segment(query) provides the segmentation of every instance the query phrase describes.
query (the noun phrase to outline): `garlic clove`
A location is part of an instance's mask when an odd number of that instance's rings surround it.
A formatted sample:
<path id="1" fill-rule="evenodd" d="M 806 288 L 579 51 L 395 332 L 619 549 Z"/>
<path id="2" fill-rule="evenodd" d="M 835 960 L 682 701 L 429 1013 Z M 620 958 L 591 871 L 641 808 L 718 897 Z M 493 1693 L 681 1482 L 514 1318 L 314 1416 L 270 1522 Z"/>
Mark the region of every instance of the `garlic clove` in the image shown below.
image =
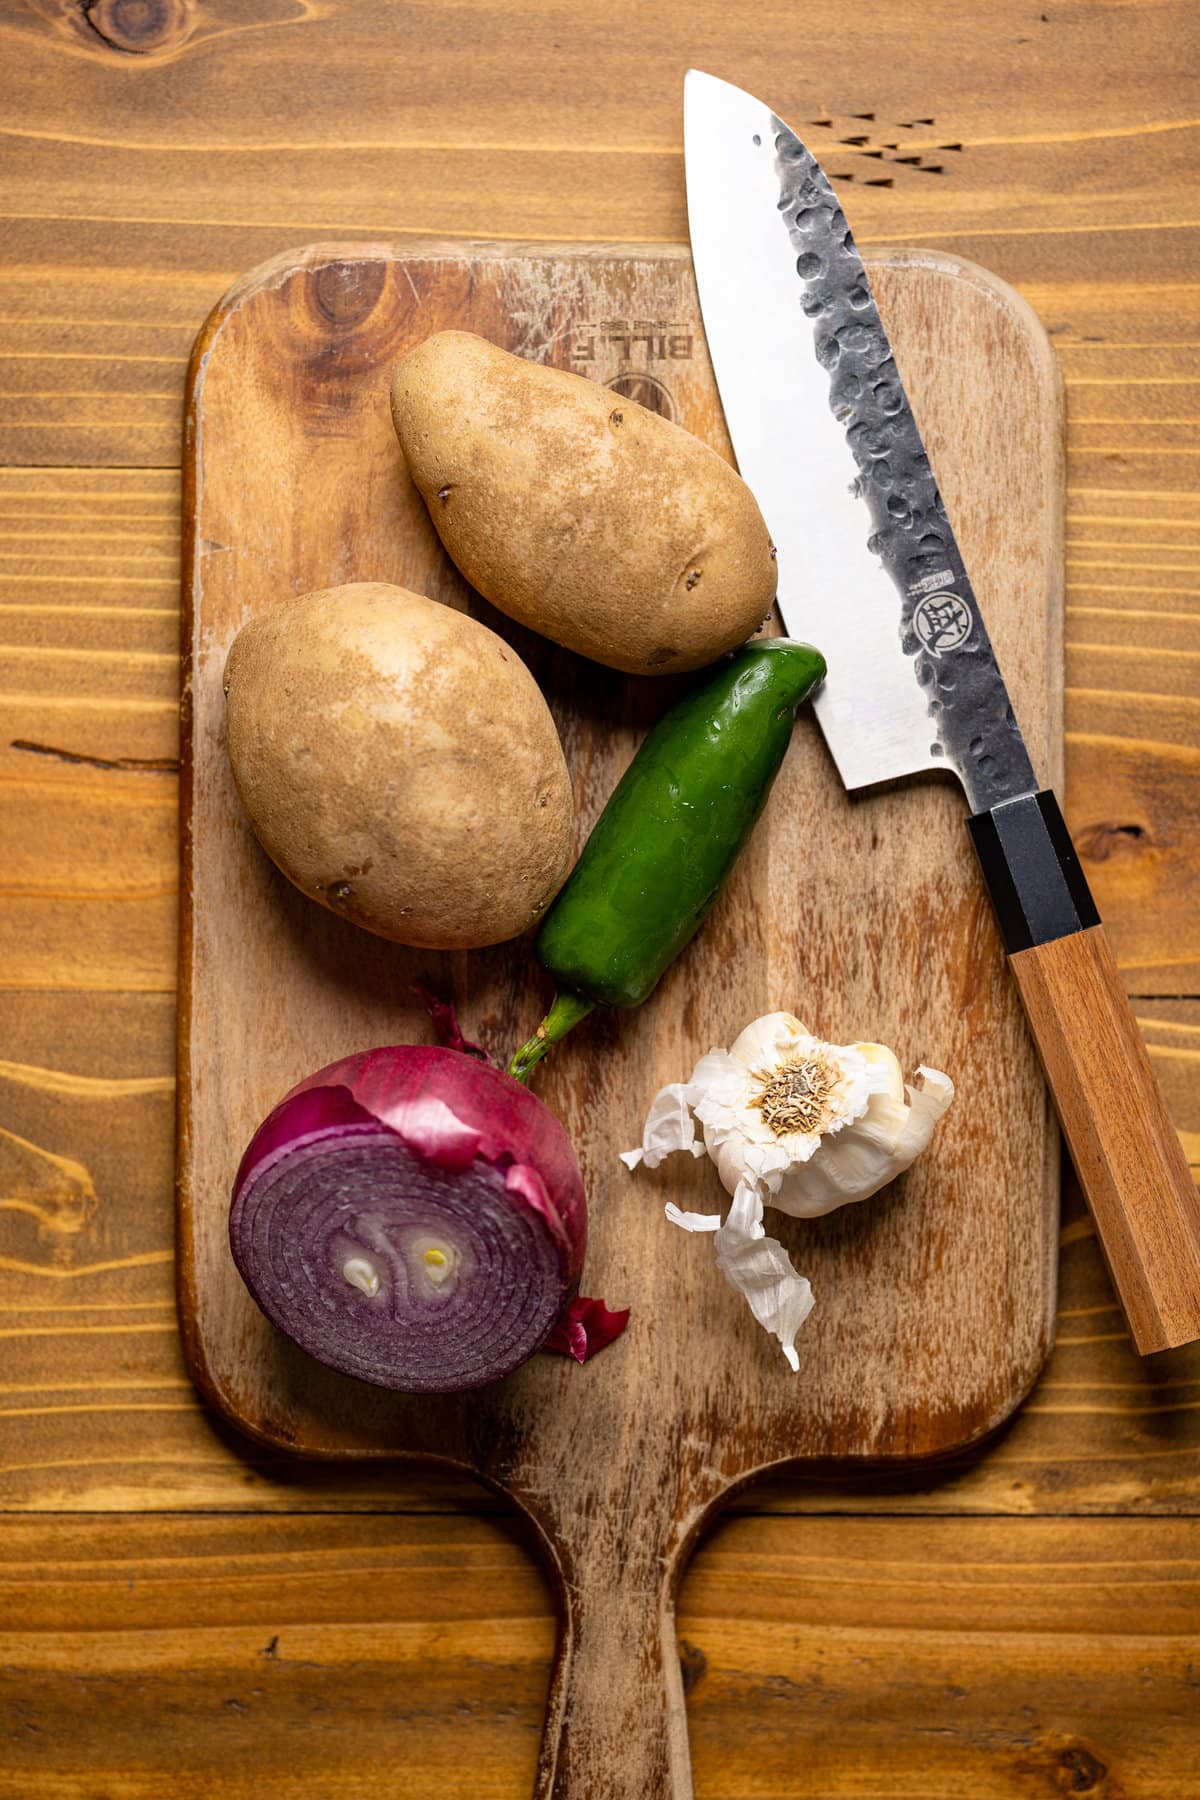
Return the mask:
<path id="1" fill-rule="evenodd" d="M 795 1270 L 781 1244 L 766 1236 L 761 1217 L 768 1204 L 795 1216 L 814 1217 L 869 1197 L 904 1171 L 928 1144 L 933 1128 L 954 1097 L 954 1084 L 942 1073 L 921 1065 L 914 1084 L 906 1087 L 896 1054 L 880 1043 L 832 1044 L 813 1037 L 793 1014 L 775 1013 L 751 1022 L 727 1051 L 715 1050 L 699 1060 L 688 1082 L 665 1086 L 650 1104 L 641 1147 L 621 1154 L 630 1170 L 643 1161 L 652 1169 L 675 1150 L 710 1156 L 732 1201 L 724 1224 L 716 1214 L 688 1213 L 668 1204 L 667 1219 L 688 1231 L 712 1233 L 717 1261 L 727 1281 L 743 1294 L 759 1322 L 778 1337 L 791 1367 L 799 1367 L 793 1339 L 813 1304 L 810 1283 Z"/>
<path id="2" fill-rule="evenodd" d="M 872 1067 L 886 1075 L 887 1083 L 886 1091 L 893 1100 L 903 1104 L 905 1097 L 905 1085 L 899 1060 L 890 1048 L 880 1043 L 859 1043 L 852 1046 Z"/>
<path id="3" fill-rule="evenodd" d="M 715 1165 L 726 1192 L 732 1195 L 743 1178 L 751 1177 L 761 1180 L 773 1193 L 793 1161 L 791 1151 L 781 1141 L 762 1142 L 744 1135 L 736 1128 L 719 1134 L 705 1123 L 704 1145 Z"/>
<path id="4" fill-rule="evenodd" d="M 791 1054 L 800 1042 L 810 1036 L 805 1026 L 792 1014 L 782 1011 L 762 1016 L 746 1027 L 735 1040 L 727 1054 L 748 1069 L 772 1066 Z"/>
<path id="5" fill-rule="evenodd" d="M 920 1086 L 908 1085 L 909 1114 L 895 1149 L 896 1156 L 905 1158 L 904 1168 L 927 1146 L 934 1126 L 955 1098 L 955 1086 L 950 1077 L 941 1072 L 920 1064 L 916 1072 Z"/>
<path id="6" fill-rule="evenodd" d="M 770 1202 L 792 1216 L 817 1217 L 841 1206 L 867 1199 L 904 1172 L 928 1145 L 935 1125 L 954 1098 L 954 1083 L 942 1073 L 922 1066 L 918 1071 L 923 1086 L 906 1088 L 907 1100 L 896 1101 L 889 1095 L 874 1095 L 866 1114 L 840 1135 L 825 1141 L 815 1157 L 788 1170 Z"/>

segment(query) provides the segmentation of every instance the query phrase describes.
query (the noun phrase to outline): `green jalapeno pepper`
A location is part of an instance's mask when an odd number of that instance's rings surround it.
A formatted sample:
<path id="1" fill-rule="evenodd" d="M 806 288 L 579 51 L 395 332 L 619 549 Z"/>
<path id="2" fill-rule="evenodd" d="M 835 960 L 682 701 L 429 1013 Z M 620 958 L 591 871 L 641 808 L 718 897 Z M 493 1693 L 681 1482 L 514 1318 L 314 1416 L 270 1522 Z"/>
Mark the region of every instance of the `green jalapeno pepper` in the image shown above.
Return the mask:
<path id="1" fill-rule="evenodd" d="M 537 959 L 557 983 L 559 993 L 537 1032 L 513 1057 L 508 1072 L 523 1081 L 546 1052 L 598 1003 L 629 1008 L 641 1004 L 698 929 L 713 905 L 766 802 L 790 739 L 796 709 L 826 674 L 824 659 L 813 647 L 786 639 L 764 639 L 745 646 L 665 715 L 647 736 L 597 821 L 575 868 L 541 924 L 535 945 Z"/>

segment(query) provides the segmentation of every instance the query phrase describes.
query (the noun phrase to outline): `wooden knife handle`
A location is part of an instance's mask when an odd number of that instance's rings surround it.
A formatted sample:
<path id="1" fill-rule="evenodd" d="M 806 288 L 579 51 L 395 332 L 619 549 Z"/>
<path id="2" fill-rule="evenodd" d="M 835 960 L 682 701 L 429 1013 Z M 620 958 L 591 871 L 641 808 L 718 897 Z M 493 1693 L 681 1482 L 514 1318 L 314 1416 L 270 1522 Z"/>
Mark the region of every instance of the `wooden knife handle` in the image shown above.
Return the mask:
<path id="1" fill-rule="evenodd" d="M 1010 953 L 1010 962 L 1079 1180 L 1136 1347 L 1142 1355 L 1200 1339 L 1200 1199 L 1124 990 L 1121 978 L 1053 794 L 1024 796 L 971 819 L 972 831 Z"/>
<path id="2" fill-rule="evenodd" d="M 649 1554 L 648 1538 L 635 1546 L 593 1516 L 593 1534 L 570 1554 L 560 1548 L 552 1563 L 558 1584 L 562 1621 L 535 1789 L 535 1800 L 693 1800 L 684 1694 L 674 1620 L 673 1579 L 664 1556 Z"/>
<path id="3" fill-rule="evenodd" d="M 1075 1167 L 1092 1212 L 1098 1237 L 1139 1353 L 1146 1354 L 1200 1339 L 1200 1201 L 1177 1133 L 1166 1108 L 1139 1027 L 1133 1018 L 1103 926 L 1098 925 L 1018 952 L 1009 958 Z"/>

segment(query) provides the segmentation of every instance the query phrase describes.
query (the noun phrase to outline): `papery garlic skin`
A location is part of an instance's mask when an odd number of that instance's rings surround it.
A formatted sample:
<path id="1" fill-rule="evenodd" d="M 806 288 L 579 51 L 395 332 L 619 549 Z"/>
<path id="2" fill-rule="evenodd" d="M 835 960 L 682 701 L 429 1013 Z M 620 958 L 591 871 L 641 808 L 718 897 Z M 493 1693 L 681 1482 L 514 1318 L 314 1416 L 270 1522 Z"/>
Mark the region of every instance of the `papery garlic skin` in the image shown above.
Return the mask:
<path id="1" fill-rule="evenodd" d="M 799 1371 L 799 1358 L 794 1346 L 795 1336 L 815 1303 L 809 1280 L 798 1274 L 779 1242 L 766 1236 L 762 1222 L 763 1202 L 759 1185 L 744 1181 L 737 1186 L 727 1218 L 722 1225 L 719 1216 L 685 1213 L 670 1203 L 665 1208 L 668 1219 L 689 1231 L 713 1231 L 717 1264 L 729 1284 L 744 1295 L 760 1325 L 775 1334 L 793 1371 Z"/>
<path id="2" fill-rule="evenodd" d="M 767 1238 L 761 1220 L 766 1203 L 798 1217 L 816 1217 L 871 1196 L 909 1167 L 928 1143 L 934 1126 L 955 1095 L 952 1081 L 938 1070 L 920 1066 L 917 1085 L 905 1085 L 896 1055 L 882 1044 L 833 1045 L 816 1038 L 790 1013 L 774 1012 L 751 1023 L 728 1050 L 712 1050 L 697 1063 L 689 1082 L 668 1084 L 651 1101 L 640 1148 L 621 1153 L 627 1168 L 656 1167 L 673 1151 L 710 1156 L 733 1203 L 724 1225 L 716 1215 L 684 1213 L 669 1204 L 668 1218 L 689 1230 L 714 1232 L 718 1263 L 729 1282 L 744 1294 L 760 1322 L 778 1336 L 791 1366 L 798 1368 L 793 1336 L 813 1304 L 811 1290 L 776 1240 Z"/>
<path id="3" fill-rule="evenodd" d="M 729 1051 L 713 1050 L 699 1060 L 688 1082 L 665 1086 L 650 1104 L 641 1148 L 621 1154 L 629 1169 L 643 1162 L 652 1169 L 675 1150 L 709 1154 L 731 1196 L 743 1178 L 763 1182 L 769 1203 L 794 1216 L 813 1217 L 871 1196 L 909 1166 L 929 1141 L 934 1125 L 954 1097 L 954 1085 L 946 1075 L 923 1066 L 917 1072 L 922 1085 L 906 1087 L 894 1052 L 880 1044 L 833 1045 L 816 1038 L 791 1014 L 780 1012 L 761 1017 L 743 1031 Z M 772 1083 L 785 1083 L 789 1070 L 811 1067 L 818 1071 L 814 1128 L 786 1130 L 767 1122 L 761 1099 Z M 703 1144 L 697 1142 L 693 1119 L 702 1125 Z"/>

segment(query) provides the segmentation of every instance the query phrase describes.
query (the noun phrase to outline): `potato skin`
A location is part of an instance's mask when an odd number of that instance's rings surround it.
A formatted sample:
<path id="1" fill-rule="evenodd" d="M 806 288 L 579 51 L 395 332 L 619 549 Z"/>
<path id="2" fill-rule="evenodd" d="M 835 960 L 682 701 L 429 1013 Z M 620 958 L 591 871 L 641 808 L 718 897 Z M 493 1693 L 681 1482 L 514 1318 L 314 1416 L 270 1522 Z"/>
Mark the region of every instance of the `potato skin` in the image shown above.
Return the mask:
<path id="1" fill-rule="evenodd" d="M 583 377 L 530 362 L 467 332 L 442 332 L 428 338 L 397 365 L 392 382 L 392 417 L 409 469 L 449 555 L 477 591 L 519 622 L 590 658 L 632 674 L 672 673 L 700 667 L 745 641 L 763 623 L 777 590 L 774 548 L 751 491 L 726 461 L 683 428 Z"/>
<path id="2" fill-rule="evenodd" d="M 568 872 L 573 828 L 573 798 L 563 752 L 551 715 L 531 674 L 513 649 L 480 622 L 415 593 L 383 583 L 359 583 L 304 594 L 253 618 L 238 634 L 229 652 L 224 675 L 229 755 L 239 795 L 259 842 L 287 877 L 308 896 L 378 935 L 421 948 L 470 948 L 508 940 L 536 924 Z"/>

